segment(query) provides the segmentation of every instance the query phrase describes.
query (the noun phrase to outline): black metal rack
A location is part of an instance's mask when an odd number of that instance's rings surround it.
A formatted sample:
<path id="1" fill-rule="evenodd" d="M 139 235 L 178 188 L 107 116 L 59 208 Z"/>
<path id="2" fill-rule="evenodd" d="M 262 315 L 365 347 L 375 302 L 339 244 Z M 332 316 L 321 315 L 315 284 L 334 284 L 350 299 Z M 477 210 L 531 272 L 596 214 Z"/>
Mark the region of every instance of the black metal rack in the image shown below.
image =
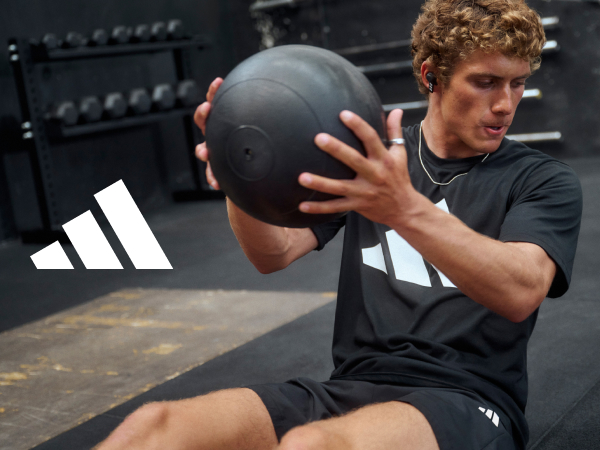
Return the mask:
<path id="1" fill-rule="evenodd" d="M 41 62 L 103 57 L 145 53 L 149 53 L 178 50 L 188 48 L 205 48 L 210 43 L 207 39 L 201 36 L 194 37 L 175 41 L 162 41 L 142 43 L 120 44 L 97 46 L 84 46 L 73 48 L 63 48 L 47 49 L 43 44 L 36 42 L 30 42 L 32 50 L 32 57 L 34 62 Z"/>
<path id="2" fill-rule="evenodd" d="M 179 108 L 163 112 L 156 112 L 142 116 L 124 117 L 120 119 L 70 126 L 66 126 L 55 121 L 50 121 L 46 122 L 46 130 L 48 138 L 53 139 L 64 139 L 96 133 L 110 131 L 137 126 L 142 126 L 173 118 L 193 115 L 195 108 Z"/>
<path id="3" fill-rule="evenodd" d="M 147 125 L 169 119 L 180 117 L 184 120 L 186 139 L 191 149 L 197 143 L 192 117 L 195 108 L 178 104 L 174 109 L 163 111 L 154 110 L 146 114 L 138 116 L 129 115 L 118 119 L 103 120 L 92 123 L 80 123 L 68 126 L 55 120 L 50 120 L 48 112 L 49 105 L 43 104 L 35 72 L 36 66 L 42 64 L 52 64 L 59 61 L 84 62 L 91 59 L 123 56 L 146 53 L 171 52 L 178 81 L 190 78 L 192 74 L 189 50 L 194 48 L 203 49 L 210 45 L 209 40 L 201 36 L 185 36 L 180 39 L 163 41 L 111 44 L 99 46 L 84 46 L 72 48 L 46 48 L 44 44 L 32 39 L 16 38 L 10 39 L 8 43 L 9 59 L 12 65 L 22 114 L 22 138 L 30 157 L 42 228 L 40 232 L 62 231 L 63 218 L 59 209 L 59 197 L 56 187 L 56 174 L 54 170 L 51 149 L 53 142 L 58 139 L 63 140 L 91 134 Z M 193 176 L 198 189 L 202 189 L 204 185 L 201 180 L 201 175 L 192 152 L 189 152 Z"/>

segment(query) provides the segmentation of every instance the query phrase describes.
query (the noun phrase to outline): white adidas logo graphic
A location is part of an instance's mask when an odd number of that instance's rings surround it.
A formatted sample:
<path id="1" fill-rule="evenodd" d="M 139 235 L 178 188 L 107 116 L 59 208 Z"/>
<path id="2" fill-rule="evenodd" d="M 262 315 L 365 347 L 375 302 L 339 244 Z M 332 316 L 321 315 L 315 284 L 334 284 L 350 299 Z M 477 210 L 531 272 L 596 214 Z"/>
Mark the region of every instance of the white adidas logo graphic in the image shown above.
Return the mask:
<path id="1" fill-rule="evenodd" d="M 122 180 L 115 183 L 94 195 L 109 222 L 134 265 L 136 269 L 172 269 L 171 265 L 128 190 Z M 72 244 L 87 269 L 124 269 L 90 210 L 84 213 L 63 225 L 64 229 Z M 37 269 L 74 269 L 61 244 L 57 241 L 32 255 L 31 258 Z"/>
<path id="2" fill-rule="evenodd" d="M 416 251 L 411 245 L 394 230 L 391 230 L 385 233 L 389 251 L 396 279 L 427 287 L 432 287 L 431 280 L 424 260 L 421 254 Z M 388 273 L 381 242 L 377 246 L 369 248 L 362 249 L 363 264 L 382 271 L 386 274 Z M 444 287 L 455 288 L 457 287 L 439 270 L 434 265 L 433 267 L 437 272 Z M 449 208 L 445 199 L 443 199 L 435 205 L 440 209 L 449 214 Z"/>
<path id="3" fill-rule="evenodd" d="M 497 427 L 499 426 L 499 416 L 494 412 L 490 409 L 486 409 L 482 407 L 477 408 L 485 414 L 488 418 L 492 420 L 493 424 Z"/>

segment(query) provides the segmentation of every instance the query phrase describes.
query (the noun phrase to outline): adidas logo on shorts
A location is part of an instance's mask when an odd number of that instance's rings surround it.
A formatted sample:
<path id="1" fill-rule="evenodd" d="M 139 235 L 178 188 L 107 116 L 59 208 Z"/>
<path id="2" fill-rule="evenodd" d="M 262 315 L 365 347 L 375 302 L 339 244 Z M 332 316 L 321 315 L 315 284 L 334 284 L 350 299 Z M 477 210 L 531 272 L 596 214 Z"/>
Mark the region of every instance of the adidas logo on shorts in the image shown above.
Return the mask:
<path id="1" fill-rule="evenodd" d="M 494 412 L 490 409 L 486 409 L 482 407 L 477 408 L 485 414 L 488 418 L 492 420 L 493 423 L 497 428 L 499 424 L 499 416 Z"/>

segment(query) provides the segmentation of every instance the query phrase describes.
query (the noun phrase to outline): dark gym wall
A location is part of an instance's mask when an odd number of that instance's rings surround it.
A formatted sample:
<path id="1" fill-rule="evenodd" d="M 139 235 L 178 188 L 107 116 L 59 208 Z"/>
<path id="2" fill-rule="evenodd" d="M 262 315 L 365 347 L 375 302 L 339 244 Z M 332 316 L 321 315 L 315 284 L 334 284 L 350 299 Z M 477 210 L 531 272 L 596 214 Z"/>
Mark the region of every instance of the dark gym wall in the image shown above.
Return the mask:
<path id="1" fill-rule="evenodd" d="M 301 44 L 321 46 L 332 50 L 409 39 L 412 26 L 419 13 L 422 0 L 296 0 L 295 5 L 249 11 L 255 0 L 158 0 L 151 2 L 136 0 L 92 0 L 84 3 L 4 0 L 0 24 L 0 43 L 6 43 L 9 37 L 40 37 L 49 31 L 63 37 L 69 30 L 87 34 L 97 28 L 109 29 L 116 25 L 131 25 L 180 18 L 189 33 L 206 35 L 213 42 L 209 49 L 194 52 L 192 62 L 194 76 L 203 90 L 216 75 L 225 76 L 234 65 L 260 50 L 274 45 Z M 522 101 L 510 134 L 557 131 L 563 134 L 563 142 L 529 144 L 558 157 L 594 156 L 600 147 L 599 114 L 597 106 L 600 102 L 600 5 L 589 2 L 530 0 L 530 5 L 544 17 L 559 17 L 559 27 L 547 31 L 547 38 L 558 42 L 560 51 L 544 55 L 541 69 L 529 81 L 528 89 L 541 89 L 542 99 Z M 173 192 L 197 189 L 181 122 L 166 121 L 154 126 L 72 141 L 56 148 L 56 164 L 65 177 L 61 188 L 65 199 L 64 222 L 87 210 L 97 208 L 92 195 L 124 172 L 129 178 L 127 185 L 142 210 L 154 208 L 170 201 Z M 35 196 L 28 182 L 28 162 L 21 138 L 19 106 L 6 46 L 0 46 L 0 177 L 0 241 L 17 237 L 22 226 L 35 226 L 37 218 L 23 213 L 22 206 L 16 218 L 11 198 L 35 210 Z M 56 89 L 87 91 L 95 87 L 99 92 L 129 87 L 134 83 L 147 84 L 168 81 L 173 75 L 167 56 L 158 54 L 148 58 L 135 55 L 127 60 L 96 61 L 80 73 L 80 81 L 74 87 L 64 80 L 55 82 Z M 369 76 L 384 104 L 422 100 L 410 71 L 376 74 Z M 358 66 L 410 60 L 407 47 L 347 57 Z M 405 112 L 404 126 L 417 123 L 423 118 L 425 110 Z M 72 76 L 78 69 L 66 63 L 56 69 Z"/>
<path id="2" fill-rule="evenodd" d="M 43 1 L 4 0 L 0 23 L 0 150 L 0 241 L 17 237 L 20 229 L 36 229 L 39 223 L 35 195 L 32 187 L 30 161 L 22 139 L 21 112 L 12 69 L 8 60 L 7 42 L 9 38 L 40 38 L 46 33 L 53 33 L 62 39 L 70 30 L 86 35 L 99 28 L 109 31 L 116 25 L 132 26 L 176 19 L 181 19 L 188 34 L 206 36 L 212 43 L 204 50 L 190 50 L 191 71 L 201 90 L 205 91 L 210 81 L 217 75 L 227 73 L 235 63 L 232 45 L 233 32 L 227 2 L 216 0 L 157 0 L 150 2 L 137 0 Z M 153 209 L 170 201 L 173 192 L 199 189 L 193 178 L 191 151 L 186 141 L 182 120 L 168 120 L 154 125 L 72 139 L 56 145 L 52 149 L 57 192 L 61 195 L 61 219 L 63 223 L 90 209 L 100 211 L 92 195 L 122 177 L 142 210 Z M 145 87 L 175 80 L 172 53 L 150 54 L 57 63 L 39 69 L 44 83 L 39 90 L 43 102 L 62 98 L 66 100 L 88 95 L 127 90 L 136 87 Z"/>
<path id="3" fill-rule="evenodd" d="M 527 89 L 540 89 L 543 97 L 538 100 L 522 100 L 509 134 L 517 134 L 559 131 L 563 137 L 562 142 L 542 142 L 529 145 L 559 157 L 593 156 L 600 150 L 600 132 L 597 125 L 600 118 L 597 106 L 600 102 L 600 5 L 596 2 L 572 1 L 530 0 L 529 5 L 543 17 L 558 17 L 559 23 L 556 28 L 546 30 L 547 39 L 557 41 L 560 50 L 544 53 L 541 69 L 529 79 Z M 264 41 L 276 44 L 307 44 L 321 46 L 334 50 L 357 46 L 409 39 L 412 26 L 420 11 L 422 0 L 297 0 L 295 5 L 263 10 L 255 20 L 263 31 Z M 395 73 L 374 74 L 369 76 L 384 104 L 419 101 L 423 99 L 410 72 L 401 70 Z M 397 49 L 346 56 L 357 65 L 369 65 L 410 60 L 409 48 Z M 405 111 L 404 125 L 416 124 L 424 117 L 425 111 Z"/>

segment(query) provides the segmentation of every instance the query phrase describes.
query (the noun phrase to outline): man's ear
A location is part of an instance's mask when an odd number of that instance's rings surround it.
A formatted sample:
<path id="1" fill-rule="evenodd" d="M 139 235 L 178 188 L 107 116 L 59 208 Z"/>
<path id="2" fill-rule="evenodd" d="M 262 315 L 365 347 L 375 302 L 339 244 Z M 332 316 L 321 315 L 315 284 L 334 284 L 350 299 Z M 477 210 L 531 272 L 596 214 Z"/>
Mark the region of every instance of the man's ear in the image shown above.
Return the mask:
<path id="1" fill-rule="evenodd" d="M 436 74 L 434 70 L 428 62 L 424 61 L 421 67 L 421 73 L 422 81 L 425 86 L 431 94 L 435 91 L 435 87 L 438 83 Z"/>

